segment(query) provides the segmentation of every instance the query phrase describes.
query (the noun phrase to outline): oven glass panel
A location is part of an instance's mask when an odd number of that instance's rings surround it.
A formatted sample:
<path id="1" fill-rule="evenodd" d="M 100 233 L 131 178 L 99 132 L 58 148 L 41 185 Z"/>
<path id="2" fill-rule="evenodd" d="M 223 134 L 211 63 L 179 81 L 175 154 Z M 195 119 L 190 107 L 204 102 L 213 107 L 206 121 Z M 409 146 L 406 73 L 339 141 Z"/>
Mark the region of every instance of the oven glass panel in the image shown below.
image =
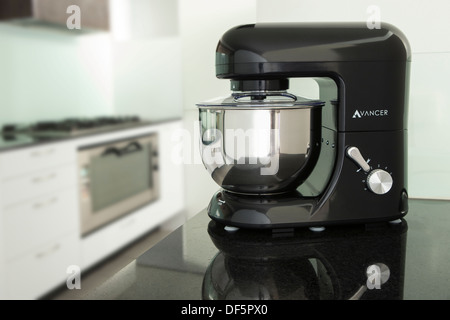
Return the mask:
<path id="1" fill-rule="evenodd" d="M 136 142 L 120 150 L 116 149 L 108 149 L 100 155 L 92 158 L 90 171 L 92 208 L 93 213 L 97 212 L 134 195 L 138 194 L 152 188 L 153 184 L 151 180 L 152 160 L 151 155 L 152 149 L 150 144 L 146 144 L 142 145 Z"/>

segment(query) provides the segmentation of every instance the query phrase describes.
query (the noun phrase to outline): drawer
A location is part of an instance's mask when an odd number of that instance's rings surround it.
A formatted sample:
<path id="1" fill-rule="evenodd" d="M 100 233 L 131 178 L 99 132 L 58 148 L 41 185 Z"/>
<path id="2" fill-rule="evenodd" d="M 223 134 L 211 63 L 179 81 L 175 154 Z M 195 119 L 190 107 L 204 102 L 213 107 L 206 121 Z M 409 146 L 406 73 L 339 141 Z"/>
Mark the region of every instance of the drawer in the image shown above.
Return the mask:
<path id="1" fill-rule="evenodd" d="M 81 239 L 83 267 L 90 266 L 129 243 L 148 230 L 152 227 L 144 223 L 143 215 L 138 211 L 128 215 L 96 231 Z"/>
<path id="2" fill-rule="evenodd" d="M 8 179 L 3 179 L 0 183 L 0 191 L 2 198 L 2 205 L 3 207 L 23 201 L 47 193 L 60 190 L 67 187 L 75 187 L 77 182 L 76 169 L 76 165 L 65 165 L 39 171 L 34 173 Z"/>
<path id="3" fill-rule="evenodd" d="M 24 203 L 6 208 L 2 213 L 2 238 L 4 245 L 4 253 L 7 260 L 10 260 L 20 256 L 53 239 L 64 235 L 70 232 L 79 232 L 79 226 L 77 193 L 75 188 L 70 188 L 63 191 L 46 194 Z"/>
<path id="4" fill-rule="evenodd" d="M 67 163 L 76 163 L 76 149 L 72 143 L 66 143 L 62 144 L 55 143 L 53 144 L 46 144 L 45 146 L 33 147 L 20 150 L 5 152 L 0 155 L 0 178 L 11 177 L 25 174 Z"/>
<path id="5" fill-rule="evenodd" d="M 33 251 L 22 257 L 6 264 L 5 269 L 7 291 L 6 289 L 7 299 L 36 299 L 58 286 L 63 285 L 70 274 L 67 273 L 67 268 L 72 265 L 79 265 L 80 256 L 79 239 L 76 234 L 71 234 L 57 240 L 51 241 L 37 248 Z"/>

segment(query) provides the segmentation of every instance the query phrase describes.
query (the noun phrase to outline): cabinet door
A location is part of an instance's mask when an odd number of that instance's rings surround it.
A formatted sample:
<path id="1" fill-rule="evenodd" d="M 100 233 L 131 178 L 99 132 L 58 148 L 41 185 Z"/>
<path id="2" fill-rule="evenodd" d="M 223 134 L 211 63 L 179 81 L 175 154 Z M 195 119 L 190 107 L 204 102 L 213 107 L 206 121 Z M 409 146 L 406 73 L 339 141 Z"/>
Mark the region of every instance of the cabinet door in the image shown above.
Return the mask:
<path id="1" fill-rule="evenodd" d="M 51 168 L 65 164 L 76 162 L 76 147 L 71 143 L 65 142 L 67 143 L 50 143 L 43 146 L 26 148 L 21 150 L 7 152 L 0 154 L 0 178 L 5 178 L 23 175 L 29 173 L 33 173 L 42 169 Z"/>
<path id="2" fill-rule="evenodd" d="M 63 285 L 70 274 L 67 273 L 70 266 L 80 266 L 79 260 L 80 254 L 78 234 L 71 234 L 57 240 L 51 241 L 43 245 L 26 255 L 7 264 L 5 268 L 5 272 L 7 284 L 7 299 L 35 299 L 47 293 L 58 286 Z"/>
<path id="3" fill-rule="evenodd" d="M 19 205 L 11 206 L 7 207 L 1 214 L 3 224 L 2 235 L 1 239 L 4 244 L 4 253 L 6 261 L 19 257 L 51 240 L 65 235 L 70 232 L 74 232 L 78 233 L 79 227 L 77 193 L 76 188 L 69 188 L 58 192 L 50 193 L 32 199 Z"/>
<path id="4" fill-rule="evenodd" d="M 76 174 L 77 170 L 75 165 L 61 165 L 50 169 L 40 170 L 31 174 L 28 174 L 0 181 L 0 192 L 3 198 L 3 207 L 22 202 L 48 193 L 57 191 L 71 187 L 76 187 Z"/>

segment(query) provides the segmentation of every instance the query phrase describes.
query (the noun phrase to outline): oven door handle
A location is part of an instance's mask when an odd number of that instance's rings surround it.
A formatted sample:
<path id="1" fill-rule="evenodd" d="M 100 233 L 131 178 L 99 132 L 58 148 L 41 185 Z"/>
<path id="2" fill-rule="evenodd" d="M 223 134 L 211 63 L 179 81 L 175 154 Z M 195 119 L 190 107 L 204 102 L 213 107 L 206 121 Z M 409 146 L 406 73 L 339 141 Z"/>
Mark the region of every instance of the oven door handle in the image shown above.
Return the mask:
<path id="1" fill-rule="evenodd" d="M 102 156 L 107 156 L 111 154 L 115 154 L 118 158 L 119 157 L 132 153 L 137 152 L 142 150 L 142 146 L 139 142 L 135 141 L 130 143 L 125 147 L 121 149 L 119 149 L 115 147 L 110 147 L 105 150 L 101 155 Z"/>
<path id="2" fill-rule="evenodd" d="M 101 155 L 103 158 L 103 156 L 107 156 L 111 154 L 115 154 L 118 157 L 122 156 L 121 155 L 121 151 L 118 149 L 114 147 L 110 147 L 106 149 Z"/>
<path id="3" fill-rule="evenodd" d="M 135 141 L 133 142 L 132 142 L 125 147 L 120 150 L 121 157 L 123 155 L 125 155 L 131 153 L 138 152 L 142 150 L 142 146 L 139 142 Z"/>

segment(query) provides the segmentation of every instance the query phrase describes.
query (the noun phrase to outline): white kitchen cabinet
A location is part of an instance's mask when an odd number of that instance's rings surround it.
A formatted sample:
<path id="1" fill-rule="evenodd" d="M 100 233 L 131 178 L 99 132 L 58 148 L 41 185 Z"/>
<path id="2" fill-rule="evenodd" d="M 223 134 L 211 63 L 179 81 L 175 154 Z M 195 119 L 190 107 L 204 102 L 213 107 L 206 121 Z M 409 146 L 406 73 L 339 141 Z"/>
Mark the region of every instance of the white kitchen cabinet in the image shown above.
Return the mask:
<path id="1" fill-rule="evenodd" d="M 5 271 L 7 292 L 6 290 L 7 299 L 35 299 L 51 289 L 64 283 L 69 275 L 67 272 L 69 267 L 73 265 L 79 265 L 79 237 L 74 233 L 63 237 L 59 237 L 42 245 L 28 253 L 15 260 L 8 262 Z"/>
<path id="2" fill-rule="evenodd" d="M 0 179 L 11 177 L 19 176 L 30 173 L 39 173 L 42 168 L 42 170 L 56 167 L 57 166 L 70 163 L 74 164 L 75 158 L 75 151 L 72 144 L 67 142 L 65 143 L 51 143 L 40 146 L 31 147 L 0 154 Z"/>
<path id="3" fill-rule="evenodd" d="M 0 233 L 1 249 L 0 264 L 2 268 L 0 283 L 3 283 L 0 297 L 7 299 L 35 299 L 62 282 L 67 277 L 66 270 L 70 264 L 80 264 L 80 252 L 78 208 L 76 181 L 76 153 L 73 144 L 67 141 L 63 143 L 54 143 L 36 147 L 13 150 L 0 154 Z"/>
<path id="4" fill-rule="evenodd" d="M 7 245 L 4 249 L 4 257 L 7 262 L 22 255 L 32 251 L 44 244 L 55 239 L 58 239 L 68 234 L 78 234 L 78 219 L 77 204 L 75 196 L 76 192 L 75 188 L 67 188 L 61 191 L 44 194 L 26 201 L 20 204 L 9 206 L 3 209 L 2 216 L 4 225 L 8 227 L 3 230 L 3 240 Z"/>
<path id="5" fill-rule="evenodd" d="M 32 173 L 18 176 L 11 178 L 3 178 L 0 187 L 0 191 L 2 194 L 4 199 L 3 204 L 4 207 L 13 206 L 16 204 L 41 196 L 41 198 L 46 198 L 46 195 L 65 188 L 76 188 L 76 168 L 74 164 L 65 165 L 65 164 L 39 170 Z M 36 209 L 46 205 L 46 199 L 37 199 L 33 205 Z"/>

